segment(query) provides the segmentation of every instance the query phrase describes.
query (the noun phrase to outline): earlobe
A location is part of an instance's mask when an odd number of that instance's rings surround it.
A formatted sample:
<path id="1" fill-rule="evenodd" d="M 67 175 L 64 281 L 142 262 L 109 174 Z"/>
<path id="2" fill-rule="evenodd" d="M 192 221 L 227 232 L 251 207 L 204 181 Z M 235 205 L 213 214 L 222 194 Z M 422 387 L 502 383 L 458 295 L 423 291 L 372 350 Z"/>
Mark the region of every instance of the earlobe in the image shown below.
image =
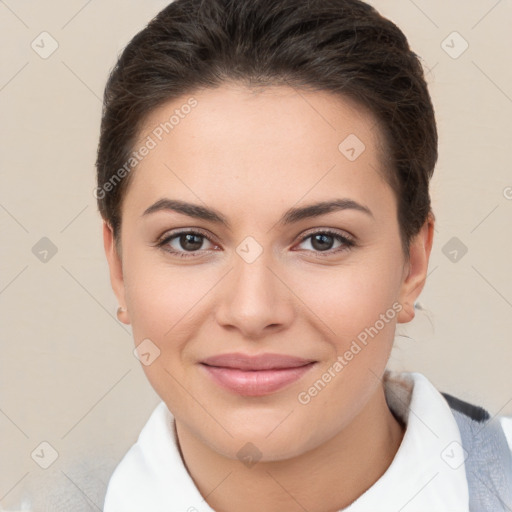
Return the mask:
<path id="1" fill-rule="evenodd" d="M 105 253 L 109 267 L 110 279 L 112 288 L 120 306 L 117 311 L 117 316 L 120 321 L 128 325 L 130 322 L 128 312 L 126 306 L 124 280 L 122 264 L 122 260 L 117 250 L 112 228 L 106 221 L 103 221 L 103 237 Z"/>
<path id="2" fill-rule="evenodd" d="M 427 220 L 415 238 L 411 241 L 409 253 L 408 269 L 407 274 L 404 278 L 400 292 L 400 302 L 403 308 L 400 312 L 397 319 L 398 323 L 408 323 L 414 318 L 415 314 L 414 305 L 424 286 L 426 281 L 429 259 L 433 243 L 434 221 L 434 217 L 431 213 Z"/>

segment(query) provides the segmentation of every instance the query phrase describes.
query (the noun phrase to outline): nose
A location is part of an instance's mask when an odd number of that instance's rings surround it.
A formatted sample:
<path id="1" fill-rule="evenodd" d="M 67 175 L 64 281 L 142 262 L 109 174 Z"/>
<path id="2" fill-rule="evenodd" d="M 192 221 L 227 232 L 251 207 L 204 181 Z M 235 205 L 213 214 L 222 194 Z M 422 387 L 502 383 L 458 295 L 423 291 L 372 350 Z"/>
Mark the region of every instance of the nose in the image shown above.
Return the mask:
<path id="1" fill-rule="evenodd" d="M 256 261 L 249 263 L 240 258 L 235 258 L 234 267 L 227 275 L 222 285 L 216 292 L 221 296 L 217 302 L 216 319 L 221 326 L 232 330 L 236 328 L 245 339 L 258 339 L 272 332 L 279 332 L 290 325 L 294 313 L 293 294 L 285 281 L 271 265 L 269 259 L 261 255 Z"/>

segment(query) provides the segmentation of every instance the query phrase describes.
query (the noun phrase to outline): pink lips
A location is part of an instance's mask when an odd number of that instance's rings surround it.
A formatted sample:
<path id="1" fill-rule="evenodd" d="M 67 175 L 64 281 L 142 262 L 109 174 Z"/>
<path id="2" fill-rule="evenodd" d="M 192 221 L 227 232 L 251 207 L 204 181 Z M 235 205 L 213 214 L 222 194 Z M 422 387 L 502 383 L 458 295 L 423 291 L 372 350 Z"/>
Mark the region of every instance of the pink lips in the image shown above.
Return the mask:
<path id="1" fill-rule="evenodd" d="M 218 384 L 241 395 L 250 396 L 262 396 L 278 390 L 300 378 L 311 369 L 316 361 L 280 354 L 261 354 L 254 356 L 250 356 L 239 353 L 231 353 L 210 357 L 201 362 L 202 366 Z"/>

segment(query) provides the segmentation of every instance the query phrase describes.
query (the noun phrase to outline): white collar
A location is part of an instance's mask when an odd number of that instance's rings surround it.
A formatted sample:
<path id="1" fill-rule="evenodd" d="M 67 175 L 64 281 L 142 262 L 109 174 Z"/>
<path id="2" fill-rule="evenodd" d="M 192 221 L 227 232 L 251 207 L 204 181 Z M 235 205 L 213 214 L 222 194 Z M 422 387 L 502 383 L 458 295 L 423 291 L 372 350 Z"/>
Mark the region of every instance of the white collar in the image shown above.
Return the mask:
<path id="1" fill-rule="evenodd" d="M 440 393 L 424 375 L 416 372 L 396 372 L 386 371 L 384 377 L 386 399 L 391 410 L 403 420 L 407 426 L 403 440 L 390 466 L 377 482 L 347 508 L 343 512 L 367 512 L 371 511 L 388 512 L 424 512 L 428 510 L 456 512 L 469 512 L 469 494 L 464 462 L 462 443 L 458 427 L 448 404 Z"/>
<path id="2" fill-rule="evenodd" d="M 385 371 L 384 379 L 386 399 L 393 412 L 402 419 L 407 426 L 404 437 L 392 463 L 378 481 L 342 512 L 423 512 L 430 510 L 453 512 L 469 512 L 469 496 L 459 429 L 447 402 L 426 377 L 419 373 Z M 173 424 L 174 419 L 163 400 L 154 410 L 135 443 L 119 463 L 110 479 L 105 499 L 104 512 L 133 512 L 142 510 L 161 511 L 179 511 L 215 512 L 203 499 L 184 465 L 179 452 Z"/>

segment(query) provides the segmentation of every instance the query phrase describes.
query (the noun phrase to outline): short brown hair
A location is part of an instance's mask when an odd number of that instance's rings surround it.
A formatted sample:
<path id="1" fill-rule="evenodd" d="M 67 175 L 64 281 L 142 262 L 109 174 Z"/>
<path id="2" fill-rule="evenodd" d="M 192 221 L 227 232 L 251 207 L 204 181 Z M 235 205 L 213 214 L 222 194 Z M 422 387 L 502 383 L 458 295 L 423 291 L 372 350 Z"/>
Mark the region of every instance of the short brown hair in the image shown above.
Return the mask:
<path id="1" fill-rule="evenodd" d="M 128 162 L 140 130 L 149 113 L 166 102 L 203 88 L 214 88 L 228 82 L 241 83 L 250 87 L 280 85 L 331 92 L 365 106 L 375 117 L 386 141 L 387 153 L 386 180 L 396 194 L 400 232 L 404 255 L 408 257 L 411 238 L 418 233 L 431 211 L 429 184 L 437 159 L 437 131 L 433 107 L 419 58 L 409 47 L 406 37 L 396 25 L 382 16 L 371 6 L 359 0 L 175 0 L 158 14 L 125 48 L 111 73 L 106 86 L 97 161 L 97 199 L 100 213 L 112 228 L 117 243 L 120 239 L 121 205 L 133 172 L 124 172 L 118 184 L 113 181 L 117 172 Z"/>

